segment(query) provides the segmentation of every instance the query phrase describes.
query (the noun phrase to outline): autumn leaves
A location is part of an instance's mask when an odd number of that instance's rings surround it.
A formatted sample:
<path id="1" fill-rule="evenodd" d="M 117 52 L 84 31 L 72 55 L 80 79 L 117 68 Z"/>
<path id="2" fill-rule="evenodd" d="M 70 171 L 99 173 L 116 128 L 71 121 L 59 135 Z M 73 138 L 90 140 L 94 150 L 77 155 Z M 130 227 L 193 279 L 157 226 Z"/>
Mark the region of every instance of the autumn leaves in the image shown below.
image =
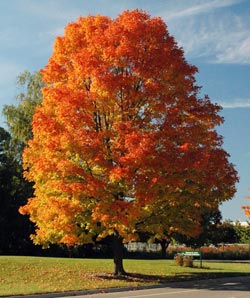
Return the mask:
<path id="1" fill-rule="evenodd" d="M 51 242 L 59 242 L 70 245 L 88 242 L 95 236 L 104 237 L 114 233 L 125 240 L 136 239 L 139 231 L 146 231 L 154 237 L 165 239 L 175 232 L 181 232 L 189 235 L 196 232 L 202 212 L 210 208 L 217 208 L 220 203 L 231 198 L 235 191 L 234 185 L 237 180 L 237 175 L 233 167 L 228 161 L 227 154 L 221 147 L 221 140 L 214 128 L 223 121 L 218 114 L 220 107 L 211 103 L 208 98 L 200 99 L 194 76 L 197 68 L 187 63 L 181 50 L 169 34 L 163 21 L 159 18 L 152 18 L 143 11 L 126 11 L 115 19 L 101 16 L 80 17 L 76 23 L 71 23 L 66 27 L 64 36 L 56 39 L 53 53 L 47 65 L 42 72 L 45 84 L 42 105 L 36 109 L 33 122 L 33 137 L 24 153 L 24 165 L 27 179 L 34 181 L 35 195 L 21 211 L 29 215 L 37 226 L 37 236 L 33 236 L 38 243 Z M 48 213 L 52 216 L 47 220 Z"/>

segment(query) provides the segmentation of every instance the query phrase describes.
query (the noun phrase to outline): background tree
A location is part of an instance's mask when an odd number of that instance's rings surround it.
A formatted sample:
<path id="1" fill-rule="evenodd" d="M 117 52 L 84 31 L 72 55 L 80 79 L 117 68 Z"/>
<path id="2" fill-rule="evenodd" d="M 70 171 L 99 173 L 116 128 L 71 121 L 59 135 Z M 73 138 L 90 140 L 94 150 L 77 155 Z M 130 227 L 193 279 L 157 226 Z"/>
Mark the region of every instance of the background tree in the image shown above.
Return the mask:
<path id="1" fill-rule="evenodd" d="M 8 133 L 4 128 L 0 128 L 0 177 L 1 183 L 0 187 L 1 211 L 1 223 L 0 250 L 1 254 L 32 254 L 35 252 L 34 247 L 29 238 L 30 233 L 34 231 L 34 228 L 30 221 L 19 214 L 18 210 L 20 206 L 26 203 L 28 198 L 33 195 L 33 183 L 26 181 L 23 177 L 23 171 L 21 158 L 25 144 L 32 136 L 32 128 L 31 123 L 35 107 L 41 102 L 42 98 L 41 89 L 44 84 L 41 79 L 41 74 L 37 72 L 33 74 L 27 71 L 18 75 L 17 84 L 21 91 L 17 96 L 18 101 L 18 105 L 5 105 L 3 109 L 3 114 L 7 123 Z"/>
<path id="2" fill-rule="evenodd" d="M 201 231 L 196 237 L 187 237 L 187 235 L 176 234 L 172 237 L 179 243 L 183 243 L 191 247 L 196 248 L 200 247 L 204 245 L 211 245 L 209 244 L 217 245 L 218 243 L 225 242 L 225 240 L 232 240 L 232 235 L 229 236 L 229 230 L 228 226 L 222 223 L 221 220 L 222 218 L 221 213 L 218 209 L 216 210 L 209 210 L 203 213 L 201 219 L 200 223 Z M 236 234 L 232 231 L 233 235 Z"/>
<path id="3" fill-rule="evenodd" d="M 217 227 L 217 243 L 238 243 L 239 241 L 239 237 L 236 231 L 234 224 L 230 220 L 226 220 Z"/>
<path id="4" fill-rule="evenodd" d="M 23 204 L 27 202 L 27 198 L 33 193 L 28 191 L 31 189 L 26 187 L 27 181 L 24 180 L 22 174 L 22 169 L 17 161 L 13 157 L 12 153 L 13 151 L 11 147 L 12 146 L 11 137 L 9 133 L 4 128 L 0 128 L 0 200 L 1 204 L 0 215 L 0 254 L 13 254 L 18 255 L 31 253 L 31 246 L 33 246 L 29 239 L 29 235 L 32 231 L 30 222 L 18 213 L 18 208 Z"/>
<path id="5" fill-rule="evenodd" d="M 218 115 L 220 107 L 211 103 L 207 96 L 203 99 L 198 97 L 199 88 L 195 84 L 196 67 L 188 64 L 184 58 L 183 52 L 168 33 L 166 26 L 160 18 L 152 18 L 144 12 L 135 10 L 125 12 L 112 21 L 109 17 L 98 16 L 80 17 L 77 22 L 71 23 L 66 27 L 64 36 L 56 39 L 52 56 L 42 73 L 45 84 L 42 104 L 36 109 L 33 121 L 33 137 L 24 153 L 25 177 L 35 183 L 35 195 L 19 211 L 24 214 L 29 214 L 30 218 L 36 225 L 36 232 L 32 237 L 36 244 L 64 243 L 70 246 L 92 241 L 96 234 L 100 240 L 110 234 L 114 241 L 114 252 L 115 274 L 125 274 L 122 261 L 122 242 L 136 239 L 138 222 L 145 231 L 157 234 L 158 239 L 167 232 L 180 231 L 184 233 L 197 233 L 203 208 L 215 208 L 219 203 L 232 197 L 235 191 L 234 185 L 237 180 L 236 172 L 227 159 L 228 155 L 221 147 L 222 141 L 214 128 L 224 120 Z"/>
<path id="6" fill-rule="evenodd" d="M 42 100 L 42 87 L 45 85 L 42 81 L 42 74 L 39 72 L 32 73 L 25 71 L 18 76 L 17 80 L 17 84 L 20 90 L 20 91 L 16 97 L 18 101 L 18 105 L 5 105 L 2 112 L 5 118 L 8 130 L 12 137 L 13 149 L 17 159 L 21 162 L 21 158 L 25 144 L 32 138 L 32 120 L 34 112 L 36 106 L 40 104 Z"/>
<path id="7" fill-rule="evenodd" d="M 236 233 L 238 237 L 240 243 L 249 244 L 250 246 L 250 221 L 249 223 L 248 221 L 246 226 L 244 226 L 238 221 L 237 221 L 234 226 Z"/>

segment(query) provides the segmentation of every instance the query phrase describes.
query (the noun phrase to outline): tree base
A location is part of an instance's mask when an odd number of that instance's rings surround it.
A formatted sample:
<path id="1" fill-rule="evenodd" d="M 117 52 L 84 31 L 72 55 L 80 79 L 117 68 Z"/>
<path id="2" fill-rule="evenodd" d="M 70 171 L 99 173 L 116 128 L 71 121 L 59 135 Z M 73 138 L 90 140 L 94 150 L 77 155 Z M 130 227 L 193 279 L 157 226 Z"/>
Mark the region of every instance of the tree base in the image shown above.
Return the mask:
<path id="1" fill-rule="evenodd" d="M 123 263 L 123 247 L 122 238 L 115 232 L 113 236 L 113 241 L 114 259 L 114 276 L 123 276 L 127 275 L 126 271 L 124 270 Z"/>
<path id="2" fill-rule="evenodd" d="M 115 269 L 114 275 L 115 277 L 124 276 L 128 276 L 129 274 L 124 270 L 123 270 L 119 271 L 121 270 L 117 271 Z"/>

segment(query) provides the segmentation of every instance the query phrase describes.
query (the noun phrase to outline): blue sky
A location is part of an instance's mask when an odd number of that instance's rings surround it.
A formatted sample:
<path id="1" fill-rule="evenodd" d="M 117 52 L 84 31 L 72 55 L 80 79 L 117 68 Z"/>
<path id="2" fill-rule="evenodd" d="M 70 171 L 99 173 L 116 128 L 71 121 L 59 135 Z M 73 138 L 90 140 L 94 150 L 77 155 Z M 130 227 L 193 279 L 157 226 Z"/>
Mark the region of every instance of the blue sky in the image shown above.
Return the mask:
<path id="1" fill-rule="evenodd" d="M 221 208 L 223 219 L 246 221 L 246 217 L 240 207 L 248 202 L 245 198 L 249 195 L 250 179 L 249 169 L 250 161 L 250 127 L 249 123 L 250 115 L 250 0 L 133 0 L 35 0 L 0 0 L 0 110 L 4 104 L 17 104 L 15 97 L 18 92 L 16 81 L 17 75 L 26 70 L 37 71 L 45 66 L 51 54 L 55 37 L 63 34 L 63 30 L 67 23 L 76 20 L 80 15 L 99 14 L 107 15 L 114 18 L 124 10 L 138 8 L 145 10 L 152 16 L 159 16 L 166 22 L 169 31 L 174 37 L 179 46 L 183 47 L 187 61 L 200 69 L 196 77 L 198 84 L 203 87 L 200 93 L 208 94 L 212 101 L 221 104 L 223 108 L 222 115 L 225 119 L 224 124 L 217 130 L 224 138 L 224 148 L 231 155 L 230 160 L 235 165 L 240 177 L 240 181 L 237 185 L 237 192 L 234 199 L 224 204 Z M 4 125 L 3 118 L 0 118 L 0 126 Z"/>

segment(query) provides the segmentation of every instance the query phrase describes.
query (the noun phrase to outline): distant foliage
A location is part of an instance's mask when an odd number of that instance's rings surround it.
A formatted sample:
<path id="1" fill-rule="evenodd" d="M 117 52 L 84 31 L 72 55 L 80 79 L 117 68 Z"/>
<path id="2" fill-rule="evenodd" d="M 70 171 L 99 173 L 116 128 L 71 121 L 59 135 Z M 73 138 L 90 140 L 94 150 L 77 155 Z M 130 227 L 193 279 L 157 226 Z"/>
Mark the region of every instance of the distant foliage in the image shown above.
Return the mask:
<path id="1" fill-rule="evenodd" d="M 249 244 L 224 244 L 222 243 L 218 246 L 204 246 L 197 249 L 195 250 L 202 253 L 202 257 L 205 261 L 207 259 L 226 260 L 249 260 L 250 258 L 250 252 L 249 248 L 250 248 Z M 181 255 L 182 257 L 181 253 L 187 251 L 194 251 L 194 249 L 190 247 L 178 246 L 170 246 L 167 251 L 167 257 L 168 259 L 172 259 L 174 258 L 176 262 L 176 257 L 177 255 Z M 198 257 L 193 260 L 198 260 Z"/>
<path id="2" fill-rule="evenodd" d="M 38 72 L 32 74 L 26 70 L 18 76 L 17 83 L 19 92 L 17 96 L 17 105 L 5 105 L 3 109 L 3 113 L 7 126 L 8 131 L 0 127 L 0 201 L 1 205 L 0 216 L 0 254 L 32 254 L 41 253 L 40 249 L 35 249 L 28 235 L 34 231 L 33 224 L 26 218 L 20 215 L 18 211 L 20 206 L 27 203 L 27 199 L 33 195 L 33 183 L 27 181 L 23 178 L 22 159 L 23 149 L 28 140 L 32 138 L 32 119 L 36 106 L 41 103 L 42 97 L 41 89 L 44 84 L 41 79 L 41 74 Z"/>

